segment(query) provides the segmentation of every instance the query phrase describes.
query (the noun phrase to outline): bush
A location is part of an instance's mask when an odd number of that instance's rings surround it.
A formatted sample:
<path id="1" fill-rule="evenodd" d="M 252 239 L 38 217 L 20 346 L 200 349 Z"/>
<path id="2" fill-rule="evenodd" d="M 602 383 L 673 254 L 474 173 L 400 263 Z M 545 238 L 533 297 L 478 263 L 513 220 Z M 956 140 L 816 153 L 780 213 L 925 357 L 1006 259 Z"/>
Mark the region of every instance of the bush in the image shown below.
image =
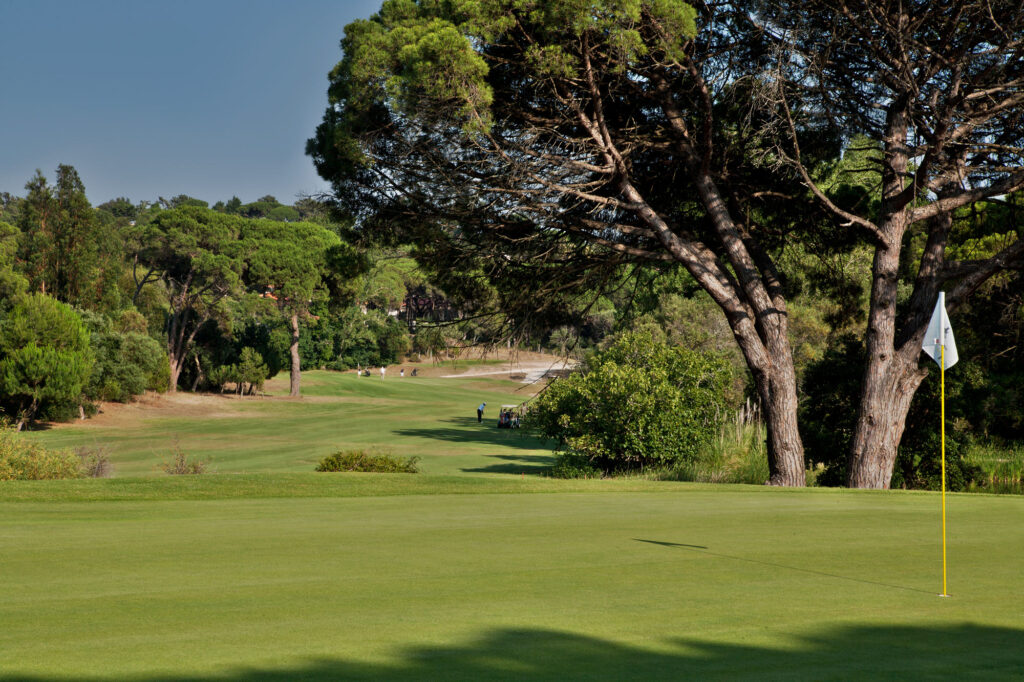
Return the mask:
<path id="1" fill-rule="evenodd" d="M 38 444 L 25 439 L 9 429 L 0 429 L 0 480 L 40 480 L 81 478 L 81 474 L 79 458 L 67 450 L 49 450 Z"/>
<path id="2" fill-rule="evenodd" d="M 83 477 L 92 478 L 107 478 L 112 476 L 113 472 L 113 466 L 109 458 L 109 450 L 104 446 L 96 446 L 94 447 L 80 447 L 75 449 L 75 454 L 79 459 L 80 471 Z"/>
<path id="3" fill-rule="evenodd" d="M 716 355 L 695 352 L 654 341 L 650 333 L 626 333 L 606 350 L 589 355 L 579 371 L 550 385 L 528 413 L 527 423 L 543 437 L 554 440 L 567 448 L 567 453 L 584 458 L 599 470 L 607 474 L 663 467 L 681 460 L 692 460 L 714 440 L 726 411 L 725 394 L 732 380 L 731 365 Z"/>
<path id="4" fill-rule="evenodd" d="M 316 468 L 317 472 L 363 472 L 386 473 L 419 473 L 418 464 L 419 458 L 414 456 L 404 460 L 387 454 L 371 454 L 361 450 L 338 451 L 322 459 Z"/>
<path id="5" fill-rule="evenodd" d="M 111 322 L 96 313 L 82 312 L 82 316 L 91 334 L 91 348 L 96 361 L 84 393 L 92 400 L 126 402 L 148 390 L 162 390 L 167 388 L 169 370 L 166 352 L 159 342 L 143 333 L 116 330 Z M 130 327 L 132 319 L 126 315 L 118 322 L 124 322 Z"/>
<path id="6" fill-rule="evenodd" d="M 166 473 L 170 475 L 198 475 L 207 473 L 209 461 L 190 458 L 176 443 L 172 449 L 171 458 L 161 463 L 160 468 Z"/>
<path id="7" fill-rule="evenodd" d="M 573 453 L 564 453 L 557 456 L 556 461 L 548 471 L 547 475 L 553 478 L 568 479 L 582 479 L 603 478 L 603 472 L 592 464 L 589 459 L 584 456 Z"/>

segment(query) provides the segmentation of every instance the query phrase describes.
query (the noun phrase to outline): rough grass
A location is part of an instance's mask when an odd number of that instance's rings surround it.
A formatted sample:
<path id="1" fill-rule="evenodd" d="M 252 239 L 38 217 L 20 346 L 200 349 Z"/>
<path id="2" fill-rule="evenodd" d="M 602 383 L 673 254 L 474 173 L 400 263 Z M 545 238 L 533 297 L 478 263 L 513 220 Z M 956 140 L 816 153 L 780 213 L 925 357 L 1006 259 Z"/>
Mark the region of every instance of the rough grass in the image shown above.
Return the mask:
<path id="1" fill-rule="evenodd" d="M 637 481 L 559 481 L 534 477 L 335 475 L 308 473 L 4 483 L 0 487 L 0 535 L 4 547 L 0 579 L 0 643 L 4 679 L 257 680 L 340 679 L 1014 679 L 1024 667 L 1024 593 L 1019 590 L 1024 498 L 981 495 L 949 495 L 949 599 L 940 599 L 939 497 L 933 493 L 777 489 Z"/>
<path id="2" fill-rule="evenodd" d="M 971 485 L 971 490 L 996 493 L 1024 494 L 1024 445 L 1002 446 L 991 444 L 974 444 L 969 448 L 966 458 L 969 463 L 979 466 L 983 473 L 980 484 Z"/>

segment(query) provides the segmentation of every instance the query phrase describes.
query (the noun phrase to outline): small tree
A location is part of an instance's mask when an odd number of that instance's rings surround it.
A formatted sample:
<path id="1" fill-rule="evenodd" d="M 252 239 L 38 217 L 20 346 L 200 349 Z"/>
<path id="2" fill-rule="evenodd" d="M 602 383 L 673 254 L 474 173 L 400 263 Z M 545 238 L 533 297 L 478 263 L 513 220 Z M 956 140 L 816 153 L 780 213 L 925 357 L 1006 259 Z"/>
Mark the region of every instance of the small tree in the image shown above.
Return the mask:
<path id="1" fill-rule="evenodd" d="M 79 400 L 93 365 L 88 333 L 78 315 L 68 306 L 44 294 L 32 294 L 20 298 L 6 315 L 0 318 L 0 400 L 17 415 L 17 427 L 19 431 L 34 417 L 43 401 L 68 402 Z"/>
<path id="2" fill-rule="evenodd" d="M 720 425 L 726 406 L 724 397 L 733 378 L 729 362 L 715 355 L 700 353 L 656 342 L 648 332 L 632 332 L 624 335 L 608 349 L 589 356 L 580 371 L 554 383 L 541 396 L 530 414 L 529 421 L 544 437 L 555 439 L 566 446 L 569 453 L 585 457 L 596 467 L 607 473 L 629 470 L 694 458 L 710 442 Z"/>
<path id="3" fill-rule="evenodd" d="M 268 369 L 261 355 L 254 349 L 250 347 L 244 347 L 241 352 L 239 361 L 236 367 L 239 393 L 247 393 L 251 394 L 258 390 L 262 390 L 268 373 Z M 249 384 L 248 391 L 243 390 L 245 384 Z"/>

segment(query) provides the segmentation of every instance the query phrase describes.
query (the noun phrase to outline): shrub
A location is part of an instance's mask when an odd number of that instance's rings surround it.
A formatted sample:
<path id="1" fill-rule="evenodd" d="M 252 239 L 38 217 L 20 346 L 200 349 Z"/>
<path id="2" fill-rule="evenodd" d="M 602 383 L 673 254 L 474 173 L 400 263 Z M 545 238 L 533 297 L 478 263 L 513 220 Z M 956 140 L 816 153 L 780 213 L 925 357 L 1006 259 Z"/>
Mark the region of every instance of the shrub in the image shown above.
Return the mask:
<path id="1" fill-rule="evenodd" d="M 603 472 L 592 464 L 589 459 L 584 456 L 572 453 L 562 453 L 557 457 L 555 462 L 547 473 L 551 478 L 570 479 L 582 479 L 603 478 Z"/>
<path id="2" fill-rule="evenodd" d="M 717 355 L 695 352 L 654 341 L 650 333 L 626 333 L 606 350 L 589 355 L 580 370 L 552 384 L 539 398 L 528 415 L 528 424 L 543 436 L 567 447 L 567 453 L 584 458 L 603 473 L 616 473 L 662 467 L 680 460 L 692 460 L 711 443 L 726 412 L 725 392 L 733 377 L 730 365 Z"/>
<path id="3" fill-rule="evenodd" d="M 322 459 L 316 468 L 317 472 L 363 472 L 386 473 L 419 473 L 418 464 L 419 458 L 414 456 L 407 459 L 402 459 L 386 454 L 371 454 L 361 450 L 349 450 L 337 452 Z"/>
<path id="4" fill-rule="evenodd" d="M 85 391 L 90 399 L 103 401 L 126 402 L 148 390 L 166 389 L 165 373 L 168 363 L 166 353 L 160 343 L 145 334 L 98 329 L 93 328 L 91 338 L 92 351 L 96 359 L 90 379 Z"/>
<path id="5" fill-rule="evenodd" d="M 79 460 L 72 452 L 64 450 L 49 450 L 38 444 L 25 439 L 9 429 L 0 429 L 0 480 L 30 480 L 69 479 L 82 477 Z"/>
<path id="6" fill-rule="evenodd" d="M 84 446 L 75 449 L 75 454 L 79 459 L 80 471 L 83 477 L 92 478 L 107 478 L 112 476 L 113 472 L 113 466 L 109 458 L 109 449 L 104 446 L 100 446 L 90 447 Z"/>
<path id="7" fill-rule="evenodd" d="M 198 475 L 207 473 L 209 461 L 191 458 L 176 444 L 175 444 L 172 450 L 170 459 L 165 461 L 160 464 L 160 468 L 166 473 L 170 475 Z"/>

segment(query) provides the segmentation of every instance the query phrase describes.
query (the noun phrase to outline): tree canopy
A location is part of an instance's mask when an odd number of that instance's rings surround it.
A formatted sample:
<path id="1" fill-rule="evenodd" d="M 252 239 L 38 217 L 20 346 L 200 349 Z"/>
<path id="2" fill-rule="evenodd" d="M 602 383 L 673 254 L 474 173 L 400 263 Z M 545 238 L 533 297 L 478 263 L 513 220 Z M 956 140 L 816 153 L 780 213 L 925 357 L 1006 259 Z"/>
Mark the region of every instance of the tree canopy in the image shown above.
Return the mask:
<path id="1" fill-rule="evenodd" d="M 796 381 L 788 339 L 785 291 L 772 252 L 794 220 L 793 194 L 780 190 L 788 175 L 765 160 L 766 146 L 757 131 L 760 122 L 744 108 L 751 84 L 734 76 L 766 64 L 769 55 L 760 29 L 742 7 L 702 7 L 700 12 L 677 0 L 604 2 L 597 11 L 591 3 L 530 3 L 499 1 L 455 5 L 394 0 L 383 4 L 377 16 L 348 25 L 342 44 L 344 57 L 331 73 L 330 106 L 307 150 L 363 232 L 413 241 L 416 253 L 447 291 L 495 290 L 496 306 L 512 318 L 557 324 L 567 309 L 586 310 L 585 300 L 620 284 L 623 266 L 681 264 L 721 308 L 748 364 L 768 416 L 771 482 L 799 486 L 804 481 L 802 445 L 796 427 Z M 822 147 L 818 138 L 806 141 L 808 150 Z"/>

